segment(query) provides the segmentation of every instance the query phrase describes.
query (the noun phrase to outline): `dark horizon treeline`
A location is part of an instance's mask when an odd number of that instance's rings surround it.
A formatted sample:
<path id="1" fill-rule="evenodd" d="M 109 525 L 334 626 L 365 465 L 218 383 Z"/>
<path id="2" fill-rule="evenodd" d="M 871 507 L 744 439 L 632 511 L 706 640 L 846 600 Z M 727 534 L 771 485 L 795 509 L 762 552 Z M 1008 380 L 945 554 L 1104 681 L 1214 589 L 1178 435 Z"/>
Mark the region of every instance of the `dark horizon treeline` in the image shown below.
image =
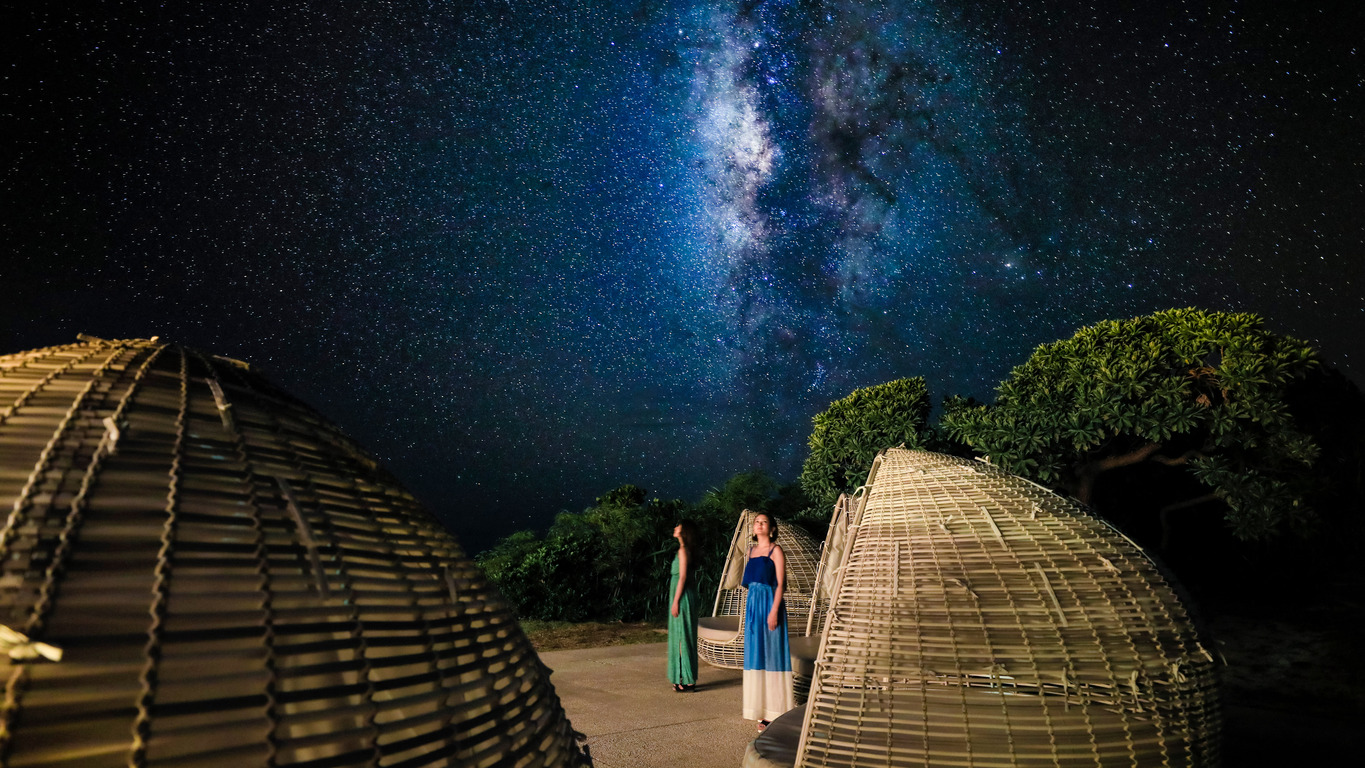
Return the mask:
<path id="1" fill-rule="evenodd" d="M 525 530 L 508 535 L 475 559 L 520 620 L 583 622 L 665 622 L 669 567 L 677 547 L 671 531 L 680 519 L 691 519 L 698 528 L 694 563 L 701 615 L 710 616 L 726 552 L 742 509 L 770 511 L 788 525 L 797 525 L 822 545 L 832 509 L 819 510 L 796 482 L 783 484 L 759 469 L 736 474 L 694 503 L 649 497 L 646 489 L 629 483 L 608 491 L 582 512 L 561 512 L 543 534 Z M 1177 525 L 1179 535 L 1170 547 L 1160 543 L 1167 535 L 1134 505 L 1116 497 L 1131 492 L 1130 501 L 1143 497 L 1131 485 L 1154 479 L 1137 472 L 1128 482 L 1108 489 L 1097 512 L 1163 561 L 1163 569 L 1210 611 L 1219 612 L 1252 605 L 1288 605 L 1302 598 L 1301 588 L 1310 583 L 1336 595 L 1360 581 L 1357 561 L 1343 554 L 1359 536 L 1361 508 L 1337 509 L 1325 526 L 1311 537 L 1287 536 L 1270 541 L 1238 540 L 1217 514 L 1192 514 Z"/>
<path id="2" fill-rule="evenodd" d="M 515 532 L 475 558 L 521 619 L 556 621 L 664 621 L 668 570 L 678 544 L 671 536 L 675 525 L 685 517 L 697 525 L 694 571 L 703 615 L 709 615 L 722 566 L 740 512 L 745 508 L 769 511 L 787 523 L 799 525 L 820 541 L 829 520 L 818 518 L 797 482 L 783 484 L 758 469 L 736 474 L 694 503 L 648 497 L 647 490 L 628 483 L 607 492 L 581 513 L 561 512 L 543 536 L 531 531 Z"/>

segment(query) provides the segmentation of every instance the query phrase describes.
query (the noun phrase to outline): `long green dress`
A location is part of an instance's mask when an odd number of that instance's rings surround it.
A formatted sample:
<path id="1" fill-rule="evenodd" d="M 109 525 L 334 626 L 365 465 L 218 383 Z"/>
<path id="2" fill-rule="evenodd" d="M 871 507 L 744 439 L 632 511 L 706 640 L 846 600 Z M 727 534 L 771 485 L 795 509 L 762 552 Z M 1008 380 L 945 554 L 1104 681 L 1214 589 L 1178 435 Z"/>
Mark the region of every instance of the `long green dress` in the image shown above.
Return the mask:
<path id="1" fill-rule="evenodd" d="M 671 576 L 666 601 L 668 608 L 668 680 L 672 684 L 692 685 L 696 683 L 698 666 L 697 631 L 699 602 L 697 598 L 694 579 L 689 579 L 679 600 L 679 616 L 673 616 L 671 610 L 673 597 L 677 590 L 679 576 L 679 561 L 676 554 L 671 566 Z"/>

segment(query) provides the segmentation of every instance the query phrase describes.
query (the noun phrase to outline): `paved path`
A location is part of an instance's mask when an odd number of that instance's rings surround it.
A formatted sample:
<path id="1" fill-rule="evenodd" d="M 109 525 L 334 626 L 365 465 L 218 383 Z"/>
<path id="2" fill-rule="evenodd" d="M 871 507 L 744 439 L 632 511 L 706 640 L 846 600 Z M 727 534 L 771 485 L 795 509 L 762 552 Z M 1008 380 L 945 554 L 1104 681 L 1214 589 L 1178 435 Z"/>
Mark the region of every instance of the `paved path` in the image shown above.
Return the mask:
<path id="1" fill-rule="evenodd" d="M 538 655 L 553 672 L 551 681 L 574 728 L 588 737 L 587 742 L 597 768 L 740 768 L 747 745 L 756 737 L 755 723 L 741 719 L 741 674 L 739 670 L 720 670 L 701 663 L 699 686 L 694 693 L 675 693 L 666 679 L 665 643 L 542 652 Z"/>
<path id="2" fill-rule="evenodd" d="M 741 677 L 739 670 L 720 670 L 701 664 L 701 684 L 695 693 L 675 694 L 665 679 L 665 643 L 542 652 L 539 657 L 553 670 L 551 680 L 575 729 L 585 734 L 597 768 L 741 768 L 746 747 L 756 736 L 754 723 L 740 719 Z M 1263 709 L 1230 702 L 1224 709 L 1224 765 L 1231 768 L 1269 764 L 1320 766 L 1348 765 L 1358 761 L 1359 749 L 1355 735 L 1360 713 L 1295 712 L 1285 706 Z"/>

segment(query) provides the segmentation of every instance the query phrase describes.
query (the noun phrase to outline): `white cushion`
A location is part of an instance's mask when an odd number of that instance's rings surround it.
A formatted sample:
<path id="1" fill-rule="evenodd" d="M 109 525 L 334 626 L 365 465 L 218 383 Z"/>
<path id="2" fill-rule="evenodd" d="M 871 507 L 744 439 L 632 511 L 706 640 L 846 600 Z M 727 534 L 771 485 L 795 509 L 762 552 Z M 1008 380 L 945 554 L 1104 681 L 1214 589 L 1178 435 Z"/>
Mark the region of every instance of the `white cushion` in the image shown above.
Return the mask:
<path id="1" fill-rule="evenodd" d="M 698 637 L 712 642 L 727 642 L 734 639 L 741 631 L 741 616 L 717 616 L 715 617 L 703 617 L 698 619 Z"/>

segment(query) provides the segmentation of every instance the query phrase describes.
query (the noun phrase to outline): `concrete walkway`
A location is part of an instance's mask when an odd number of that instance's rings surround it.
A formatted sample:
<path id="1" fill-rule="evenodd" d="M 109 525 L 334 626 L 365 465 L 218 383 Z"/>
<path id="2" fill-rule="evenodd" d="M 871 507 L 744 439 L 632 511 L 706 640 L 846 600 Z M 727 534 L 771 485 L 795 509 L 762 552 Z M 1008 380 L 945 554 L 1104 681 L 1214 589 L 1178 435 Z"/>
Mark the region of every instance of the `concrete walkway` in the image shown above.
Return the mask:
<path id="1" fill-rule="evenodd" d="M 757 735 L 754 722 L 740 719 L 741 679 L 740 670 L 721 670 L 701 664 L 699 689 L 693 693 L 675 694 L 666 680 L 665 643 L 539 653 L 541 658 L 553 671 L 551 680 L 575 729 L 585 734 L 597 768 L 741 768 L 746 747 Z M 1295 711 L 1285 706 L 1264 709 L 1230 701 L 1224 706 L 1223 764 L 1229 766 L 1273 765 L 1348 765 L 1358 761 L 1358 712 Z"/>
<path id="2" fill-rule="evenodd" d="M 553 672 L 550 679 L 574 728 L 584 734 L 597 768 L 740 768 L 747 745 L 757 736 L 755 722 L 741 719 L 741 674 L 739 670 L 720 670 L 701 663 L 698 688 L 693 693 L 675 693 L 666 678 L 666 643 L 658 643 L 539 653 L 542 660 Z"/>

